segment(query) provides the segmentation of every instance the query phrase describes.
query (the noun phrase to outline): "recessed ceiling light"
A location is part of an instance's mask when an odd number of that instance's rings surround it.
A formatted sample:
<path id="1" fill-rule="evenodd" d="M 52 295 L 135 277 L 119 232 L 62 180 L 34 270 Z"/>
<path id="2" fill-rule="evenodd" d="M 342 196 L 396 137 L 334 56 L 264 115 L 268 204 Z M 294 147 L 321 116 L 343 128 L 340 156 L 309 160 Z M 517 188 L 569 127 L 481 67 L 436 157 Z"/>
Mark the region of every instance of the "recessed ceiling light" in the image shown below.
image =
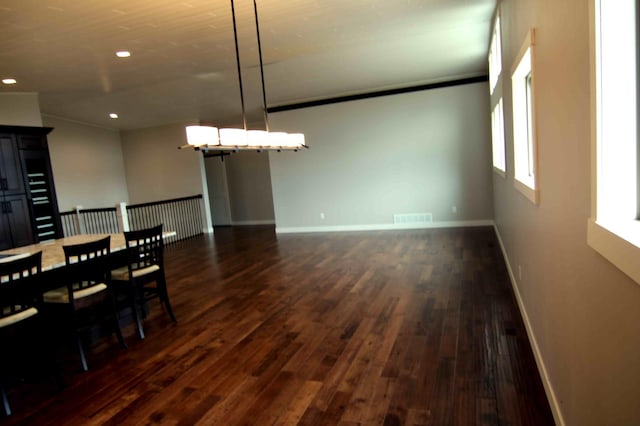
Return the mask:
<path id="1" fill-rule="evenodd" d="M 131 55 L 132 54 L 128 51 L 118 51 L 117 53 L 116 51 L 116 56 L 122 58 L 130 57 Z"/>
<path id="2" fill-rule="evenodd" d="M 113 119 L 117 119 L 119 117 L 117 113 L 111 113 L 110 112 L 109 117 Z"/>
<path id="3" fill-rule="evenodd" d="M 16 84 L 18 82 L 15 79 L 11 78 L 6 78 L 2 80 L 2 83 L 8 85 Z"/>

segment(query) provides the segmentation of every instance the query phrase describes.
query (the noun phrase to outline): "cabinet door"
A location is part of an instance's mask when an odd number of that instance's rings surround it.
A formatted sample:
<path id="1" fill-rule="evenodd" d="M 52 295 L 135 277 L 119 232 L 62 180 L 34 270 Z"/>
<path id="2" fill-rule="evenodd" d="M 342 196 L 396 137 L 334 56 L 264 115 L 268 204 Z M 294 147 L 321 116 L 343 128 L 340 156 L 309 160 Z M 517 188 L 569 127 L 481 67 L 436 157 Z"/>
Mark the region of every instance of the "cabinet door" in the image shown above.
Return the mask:
<path id="1" fill-rule="evenodd" d="M 14 247 L 12 241 L 8 218 L 6 214 L 2 213 L 4 210 L 4 202 L 0 197 L 0 206 L 3 208 L 0 211 L 0 250 L 6 250 Z"/>
<path id="2" fill-rule="evenodd" d="M 61 233 L 61 227 L 52 174 L 47 151 L 43 150 L 21 150 L 22 164 L 27 180 L 27 196 L 29 197 L 34 229 L 34 241 L 40 242 L 57 238 Z"/>
<path id="3" fill-rule="evenodd" d="M 32 244 L 34 243 L 31 224 L 31 217 L 28 202 L 26 196 L 22 195 L 20 196 L 12 196 L 6 197 L 2 203 L 2 214 L 7 222 L 11 236 L 13 247 L 18 247 Z"/>
<path id="4" fill-rule="evenodd" d="M 24 183 L 19 156 L 16 144 L 16 140 L 12 135 L 0 135 L 0 191 L 6 194 L 19 194 L 24 193 Z"/>

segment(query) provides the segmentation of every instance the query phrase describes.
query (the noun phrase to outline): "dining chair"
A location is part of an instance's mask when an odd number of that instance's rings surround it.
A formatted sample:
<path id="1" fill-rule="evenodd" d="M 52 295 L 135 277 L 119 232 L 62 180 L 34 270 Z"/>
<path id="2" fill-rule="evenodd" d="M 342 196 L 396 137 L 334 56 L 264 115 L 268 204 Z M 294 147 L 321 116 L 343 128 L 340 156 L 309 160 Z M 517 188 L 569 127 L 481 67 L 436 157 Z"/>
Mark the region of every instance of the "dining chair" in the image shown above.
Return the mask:
<path id="1" fill-rule="evenodd" d="M 41 293 L 39 292 L 40 284 L 42 251 L 14 260 L 0 263 L 0 396 L 6 417 L 11 415 L 11 409 L 8 399 L 6 387 L 9 376 L 16 374 L 16 368 L 26 366 L 25 360 L 34 360 L 34 365 L 29 365 L 29 370 L 46 365 L 52 373 L 54 368 L 54 357 L 43 326 L 40 309 Z"/>
<path id="2" fill-rule="evenodd" d="M 120 328 L 112 285 L 110 277 L 110 236 L 98 240 L 86 243 L 63 246 L 66 268 L 65 286 L 44 293 L 43 301 L 53 315 L 62 315 L 70 324 L 74 332 L 83 371 L 87 371 L 88 367 L 82 341 L 82 333 L 90 332 L 93 327 L 101 323 L 110 322 L 121 347 L 125 349 L 126 345 Z"/>
<path id="3" fill-rule="evenodd" d="M 140 230 L 125 232 L 125 236 L 127 255 L 127 265 L 111 271 L 113 282 L 117 284 L 127 300 L 131 309 L 137 328 L 139 338 L 144 340 L 145 336 L 142 324 L 142 318 L 146 318 L 147 302 L 156 297 L 163 303 L 168 314 L 173 322 L 178 323 L 171 306 L 167 289 L 163 253 L 164 249 L 163 236 L 163 224 L 149 228 Z"/>

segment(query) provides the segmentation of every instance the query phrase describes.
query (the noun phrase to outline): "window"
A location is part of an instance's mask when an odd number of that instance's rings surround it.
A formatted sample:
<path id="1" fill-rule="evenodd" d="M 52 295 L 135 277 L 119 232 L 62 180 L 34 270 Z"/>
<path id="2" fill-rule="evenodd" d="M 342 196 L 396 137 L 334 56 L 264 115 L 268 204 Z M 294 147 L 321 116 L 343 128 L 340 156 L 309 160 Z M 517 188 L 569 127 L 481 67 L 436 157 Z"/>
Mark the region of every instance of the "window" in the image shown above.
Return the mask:
<path id="1" fill-rule="evenodd" d="M 489 55 L 489 69 L 490 89 L 490 93 L 493 94 L 499 79 L 501 75 L 502 67 L 501 37 L 500 22 L 500 16 L 497 14 L 495 21 L 491 39 Z"/>
<path id="2" fill-rule="evenodd" d="M 533 131 L 533 116 L 532 112 L 533 104 L 532 97 L 533 99 L 532 88 L 532 76 L 530 71 L 525 77 L 526 107 L 526 117 L 527 137 L 526 141 L 527 147 L 527 176 L 530 178 L 534 178 L 534 149 L 533 142 L 534 138 Z"/>
<path id="3" fill-rule="evenodd" d="M 535 80 L 533 68 L 533 57 L 534 33 L 531 29 L 517 59 L 512 74 L 513 129 L 514 149 L 514 168 L 515 186 L 534 203 L 538 202 L 536 147 L 535 114 Z"/>
<path id="4" fill-rule="evenodd" d="M 503 102 L 501 97 L 491 113 L 492 118 L 492 140 L 493 162 L 493 166 L 500 171 L 504 173 L 506 168 L 505 140 L 504 135 Z"/>
<path id="5" fill-rule="evenodd" d="M 502 80 L 502 63 L 501 40 L 500 17 L 498 12 L 495 19 L 491 40 L 488 58 L 491 102 L 492 110 L 491 116 L 492 138 L 493 164 L 494 170 L 503 177 L 505 177 L 506 166 L 503 109 L 501 84 Z"/>
<path id="6" fill-rule="evenodd" d="M 637 83 L 638 79 L 637 54 L 638 43 L 637 18 L 638 8 L 635 0 L 593 0 L 591 13 L 594 36 L 591 41 L 592 85 L 592 165 L 592 213 L 588 228 L 588 244 L 640 284 L 640 227 L 638 201 L 638 104 Z"/>

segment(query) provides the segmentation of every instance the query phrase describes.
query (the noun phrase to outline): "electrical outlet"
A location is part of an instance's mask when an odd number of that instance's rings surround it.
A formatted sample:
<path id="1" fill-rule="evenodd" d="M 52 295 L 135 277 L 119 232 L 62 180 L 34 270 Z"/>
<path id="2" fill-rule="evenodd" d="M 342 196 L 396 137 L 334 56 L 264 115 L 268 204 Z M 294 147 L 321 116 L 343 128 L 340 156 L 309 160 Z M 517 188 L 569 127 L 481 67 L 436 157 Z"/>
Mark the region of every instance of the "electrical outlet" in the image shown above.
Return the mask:
<path id="1" fill-rule="evenodd" d="M 451 210 L 453 214 L 457 214 L 457 205 L 456 207 L 455 205 L 451 207 Z"/>
<path id="2" fill-rule="evenodd" d="M 325 214 L 326 213 L 322 212 L 320 214 L 320 219 L 323 220 L 325 219 Z"/>

